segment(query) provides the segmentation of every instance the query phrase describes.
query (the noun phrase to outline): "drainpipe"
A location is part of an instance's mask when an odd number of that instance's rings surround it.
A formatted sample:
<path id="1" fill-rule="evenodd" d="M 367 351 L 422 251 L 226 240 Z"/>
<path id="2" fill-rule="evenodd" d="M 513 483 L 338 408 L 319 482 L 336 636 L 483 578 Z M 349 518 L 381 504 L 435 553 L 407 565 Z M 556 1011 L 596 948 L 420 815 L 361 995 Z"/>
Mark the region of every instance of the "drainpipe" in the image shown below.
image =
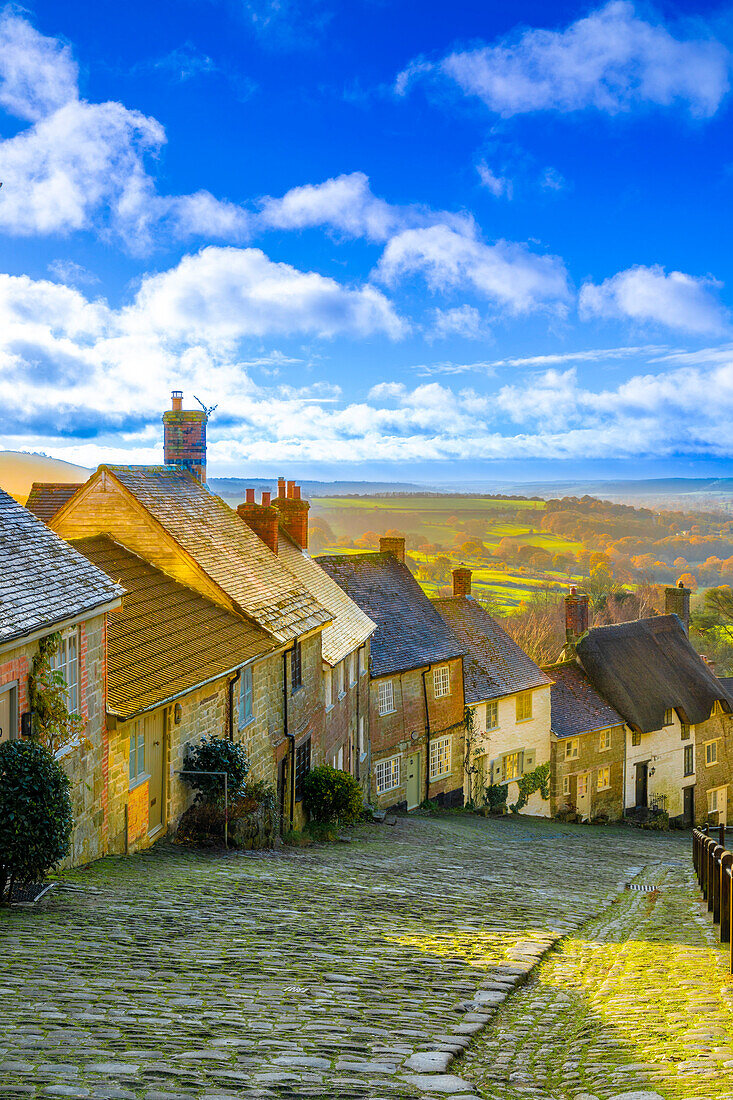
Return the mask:
<path id="1" fill-rule="evenodd" d="M 430 784 L 429 773 L 430 732 L 430 723 L 426 679 L 427 674 L 432 668 L 432 663 L 422 673 L 422 680 L 425 711 L 426 756 L 425 763 L 426 770 L 425 785 L 425 799 L 429 802 L 429 788 Z"/>
<path id="2" fill-rule="evenodd" d="M 290 749 L 289 753 L 290 761 L 289 774 L 290 788 L 289 826 L 292 830 L 294 818 L 294 807 L 295 799 L 294 795 L 295 773 L 295 735 L 289 732 L 288 727 L 289 722 L 288 705 L 287 658 L 292 651 L 292 647 L 283 651 L 283 732 L 290 742 Z"/>
<path id="3" fill-rule="evenodd" d="M 237 671 L 228 684 L 228 706 L 229 710 L 228 723 L 228 739 L 234 742 L 234 685 L 241 679 L 241 669 Z"/>
<path id="4" fill-rule="evenodd" d="M 360 758 L 361 754 L 360 735 L 360 716 L 361 712 L 360 701 L 360 684 L 361 678 L 360 671 L 362 647 L 359 647 L 356 652 L 356 671 L 357 679 L 356 684 L 357 688 L 356 695 L 356 762 L 355 776 L 359 781 L 361 774 L 361 763 Z"/>

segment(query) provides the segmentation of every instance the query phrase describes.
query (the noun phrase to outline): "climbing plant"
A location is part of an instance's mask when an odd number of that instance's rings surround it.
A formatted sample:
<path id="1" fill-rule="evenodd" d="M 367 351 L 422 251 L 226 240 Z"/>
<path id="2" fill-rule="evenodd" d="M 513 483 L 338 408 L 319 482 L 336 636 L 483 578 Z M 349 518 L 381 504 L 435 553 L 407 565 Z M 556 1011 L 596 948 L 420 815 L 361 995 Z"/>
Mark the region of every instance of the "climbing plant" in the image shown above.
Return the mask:
<path id="1" fill-rule="evenodd" d="M 481 769 L 477 762 L 479 733 L 476 727 L 475 712 L 470 706 L 464 706 L 464 724 L 466 733 L 464 759 L 464 769 L 467 781 L 466 785 L 469 792 L 469 804 L 473 805 L 477 793 L 475 780 Z"/>
<path id="2" fill-rule="evenodd" d="M 542 799 L 549 800 L 549 788 L 550 766 L 547 762 L 539 766 L 532 771 L 522 776 L 518 783 L 518 794 L 517 801 L 509 806 L 512 812 L 517 814 L 526 805 L 531 795 L 536 791 L 540 791 Z"/>
<path id="3" fill-rule="evenodd" d="M 53 753 L 82 738 L 86 722 L 79 714 L 70 714 L 67 704 L 67 685 L 61 672 L 53 667 L 53 659 L 61 644 L 61 634 L 53 633 L 40 640 L 38 649 L 33 659 L 29 680 L 29 691 L 30 707 L 34 717 L 35 737 Z"/>

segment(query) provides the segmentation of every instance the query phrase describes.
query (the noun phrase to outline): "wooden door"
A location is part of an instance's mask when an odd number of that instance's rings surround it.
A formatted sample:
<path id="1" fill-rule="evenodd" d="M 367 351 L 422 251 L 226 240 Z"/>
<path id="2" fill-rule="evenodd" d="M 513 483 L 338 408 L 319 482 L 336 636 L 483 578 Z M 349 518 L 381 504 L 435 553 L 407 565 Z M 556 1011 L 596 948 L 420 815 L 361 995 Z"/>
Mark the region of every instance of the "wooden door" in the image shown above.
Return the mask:
<path id="1" fill-rule="evenodd" d="M 683 788 L 683 817 L 684 823 L 687 827 L 694 825 L 694 785 Z"/>
<path id="2" fill-rule="evenodd" d="M 410 809 L 417 807 L 421 801 L 421 753 L 414 753 L 406 758 L 405 767 L 405 781 L 407 808 Z"/>
<path id="3" fill-rule="evenodd" d="M 15 687 L 9 687 L 0 691 L 0 742 L 8 740 L 17 735 L 17 720 L 15 712 Z"/>
<path id="4" fill-rule="evenodd" d="M 591 773 L 583 773 L 578 775 L 577 780 L 577 800 L 576 811 L 584 820 L 590 817 L 590 783 Z"/>
<path id="5" fill-rule="evenodd" d="M 149 835 L 153 834 L 160 830 L 164 823 L 164 741 L 163 712 L 144 717 L 145 739 L 145 756 L 147 770 L 150 776 L 149 783 L 149 807 L 148 830 Z"/>
<path id="6" fill-rule="evenodd" d="M 635 803 L 637 808 L 646 808 L 648 804 L 648 764 L 645 762 L 636 764 L 636 801 Z"/>

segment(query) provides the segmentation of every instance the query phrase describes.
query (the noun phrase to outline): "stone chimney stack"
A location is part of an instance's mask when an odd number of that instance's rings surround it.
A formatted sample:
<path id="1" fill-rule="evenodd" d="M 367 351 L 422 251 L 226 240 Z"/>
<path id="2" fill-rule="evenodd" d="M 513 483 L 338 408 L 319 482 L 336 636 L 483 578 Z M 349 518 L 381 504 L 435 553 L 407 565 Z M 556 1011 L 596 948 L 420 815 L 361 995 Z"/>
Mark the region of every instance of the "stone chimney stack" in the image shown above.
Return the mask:
<path id="1" fill-rule="evenodd" d="M 385 552 L 392 553 L 398 560 L 404 564 L 405 560 L 405 537 L 394 537 L 382 536 L 380 539 L 380 552 Z"/>
<path id="2" fill-rule="evenodd" d="M 175 465 L 187 469 L 203 483 L 206 483 L 206 428 L 208 417 L 204 410 L 183 410 L 183 392 L 175 390 L 171 395 L 171 409 L 163 414 L 164 432 L 164 464 Z"/>
<path id="3" fill-rule="evenodd" d="M 453 593 L 454 597 L 467 597 L 471 596 L 472 584 L 472 570 L 461 565 L 452 571 L 453 585 Z"/>
<path id="4" fill-rule="evenodd" d="M 278 512 L 269 503 L 270 493 L 262 493 L 262 504 L 255 503 L 255 490 L 247 488 L 246 493 L 246 502 L 238 506 L 237 513 L 244 522 L 270 549 L 276 555 L 278 551 L 278 539 L 279 517 Z"/>
<path id="5" fill-rule="evenodd" d="M 576 586 L 571 586 L 569 595 L 565 597 L 565 610 L 566 644 L 573 645 L 589 630 L 589 598 L 587 594 L 578 594 Z"/>
<path id="6" fill-rule="evenodd" d="M 278 495 L 271 505 L 278 515 L 282 527 L 301 549 L 307 550 L 308 544 L 308 515 L 310 504 L 301 498 L 301 487 L 294 481 L 288 481 L 287 486 L 284 478 L 278 478 Z"/>
<path id="7" fill-rule="evenodd" d="M 691 591 L 680 582 L 677 587 L 669 587 L 665 588 L 665 614 L 676 614 L 682 622 L 687 633 L 689 633 L 690 613 L 690 601 Z"/>

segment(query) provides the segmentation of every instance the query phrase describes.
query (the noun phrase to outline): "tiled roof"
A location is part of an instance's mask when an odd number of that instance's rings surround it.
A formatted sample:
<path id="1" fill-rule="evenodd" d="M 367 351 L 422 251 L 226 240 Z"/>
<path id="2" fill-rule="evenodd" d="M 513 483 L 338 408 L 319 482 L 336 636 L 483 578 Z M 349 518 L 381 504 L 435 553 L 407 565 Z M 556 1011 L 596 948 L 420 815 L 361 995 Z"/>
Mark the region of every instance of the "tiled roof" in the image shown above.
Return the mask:
<path id="1" fill-rule="evenodd" d="M 678 708 L 685 722 L 696 725 L 708 719 L 715 701 L 721 701 L 733 710 L 733 696 L 708 667 L 692 646 L 680 619 L 675 614 L 642 619 L 616 625 L 593 628 L 577 644 L 576 653 L 589 678 L 598 691 L 623 715 L 627 723 L 644 733 L 663 728 L 665 709 Z"/>
<path id="2" fill-rule="evenodd" d="M 100 467 L 119 481 L 195 561 L 198 565 L 241 610 L 280 640 L 288 640 L 327 623 L 331 616 L 228 505 L 212 494 L 192 475 L 178 466 L 109 466 Z"/>
<path id="3" fill-rule="evenodd" d="M 451 597 L 431 600 L 433 604 L 464 647 L 467 655 L 464 661 L 464 690 L 466 703 L 474 703 L 494 699 L 535 687 L 549 685 L 550 679 L 475 599 L 468 597 Z"/>
<path id="4" fill-rule="evenodd" d="M 263 630 L 172 579 L 107 536 L 77 540 L 73 544 L 86 558 L 127 590 L 121 611 L 110 615 L 108 622 L 108 709 L 124 719 L 151 708 L 235 669 L 249 660 L 272 651 L 277 645 Z"/>
<path id="5" fill-rule="evenodd" d="M 333 667 L 350 653 L 366 642 L 376 629 L 376 625 L 318 563 L 293 542 L 281 528 L 278 541 L 278 555 L 283 563 L 333 617 L 333 622 L 322 632 L 322 654 L 325 661 Z"/>
<path id="6" fill-rule="evenodd" d="M 595 689 L 579 664 L 574 660 L 546 666 L 546 671 L 553 681 L 551 689 L 551 730 L 559 738 L 573 737 L 623 724 L 624 719 Z"/>
<path id="7" fill-rule="evenodd" d="M 463 655 L 463 647 L 433 606 L 407 567 L 388 552 L 322 557 L 316 559 L 341 587 L 378 626 L 371 643 L 371 674 L 377 676 L 413 669 Z"/>
<path id="8" fill-rule="evenodd" d="M 23 637 L 46 628 L 50 630 L 63 621 L 94 610 L 120 597 L 124 590 L 97 568 L 4 491 L 0 490 L 0 643 Z"/>
<path id="9" fill-rule="evenodd" d="M 80 488 L 80 484 L 34 482 L 25 507 L 40 519 L 47 523 L 53 518 L 60 509 L 76 492 Z"/>

